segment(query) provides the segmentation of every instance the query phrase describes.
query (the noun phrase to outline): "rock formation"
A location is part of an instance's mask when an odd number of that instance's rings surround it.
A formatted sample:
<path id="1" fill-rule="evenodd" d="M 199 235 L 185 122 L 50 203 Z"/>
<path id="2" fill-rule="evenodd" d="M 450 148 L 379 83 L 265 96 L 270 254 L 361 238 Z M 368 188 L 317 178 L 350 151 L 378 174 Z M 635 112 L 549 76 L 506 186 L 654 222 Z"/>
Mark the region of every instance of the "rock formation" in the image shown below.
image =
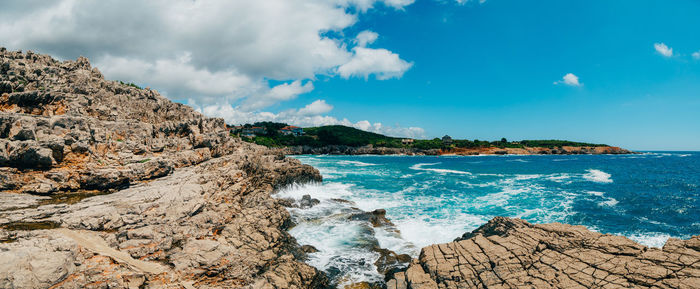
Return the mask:
<path id="1" fill-rule="evenodd" d="M 141 89 L 105 79 L 85 58 L 61 62 L 44 55 L 8 51 L 0 48 L 0 260 L 0 288 L 306 288 L 325 287 L 325 276 L 303 262 L 304 253 L 285 229 L 291 225 L 289 213 L 270 194 L 279 187 L 295 182 L 321 181 L 318 171 L 280 153 L 230 137 L 223 120 L 205 117 L 185 105 L 174 103 L 150 89 Z"/>
<path id="2" fill-rule="evenodd" d="M 556 223 L 538 225 L 530 224 L 522 220 L 496 217 L 483 226 L 450 243 L 433 245 L 423 248 L 418 259 L 413 260 L 405 272 L 396 273 L 387 285 L 389 289 L 466 288 L 700 288 L 700 235 L 687 240 L 670 239 L 662 249 L 650 248 L 638 244 L 624 237 L 608 235 L 592 232 L 581 226 L 574 226 Z"/>

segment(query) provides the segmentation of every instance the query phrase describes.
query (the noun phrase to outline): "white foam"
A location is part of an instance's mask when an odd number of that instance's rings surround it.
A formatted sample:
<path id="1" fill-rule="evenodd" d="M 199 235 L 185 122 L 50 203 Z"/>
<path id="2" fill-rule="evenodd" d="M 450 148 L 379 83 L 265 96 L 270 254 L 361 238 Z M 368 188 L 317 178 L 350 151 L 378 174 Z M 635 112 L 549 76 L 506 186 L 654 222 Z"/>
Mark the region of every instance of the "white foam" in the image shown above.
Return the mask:
<path id="1" fill-rule="evenodd" d="M 344 161 L 339 161 L 338 164 L 345 165 L 351 165 L 363 167 L 366 166 L 375 166 L 378 164 L 369 163 L 358 161 L 342 160 Z"/>
<path id="2" fill-rule="evenodd" d="M 471 173 L 470 172 L 455 170 L 446 169 L 426 168 L 423 167 L 427 166 L 431 166 L 436 165 L 441 163 L 420 163 L 414 165 L 410 167 L 410 169 L 424 171 L 429 171 L 438 173 L 443 174 L 447 174 L 449 173 L 454 174 L 471 175 Z"/>
<path id="3" fill-rule="evenodd" d="M 628 238 L 637 242 L 643 245 L 650 247 L 660 248 L 664 246 L 664 245 L 668 240 L 671 236 L 667 234 L 661 233 L 639 233 L 637 234 L 629 235 Z"/>
<path id="4" fill-rule="evenodd" d="M 543 177 L 543 175 L 539 174 L 519 174 L 515 175 L 515 180 L 524 180 L 537 179 Z"/>
<path id="5" fill-rule="evenodd" d="M 616 205 L 620 202 L 616 200 L 617 199 L 607 197 L 606 200 L 599 203 L 597 204 L 600 206 L 607 206 L 611 207 Z"/>
<path id="6" fill-rule="evenodd" d="M 529 161 L 521 159 L 513 159 L 511 160 L 505 160 L 508 162 L 517 162 L 528 163 Z"/>
<path id="7" fill-rule="evenodd" d="M 309 183 L 301 185 L 295 184 L 288 186 L 278 192 L 274 197 L 283 198 L 287 198 L 300 199 L 307 194 L 314 198 L 321 200 L 327 200 L 335 198 L 344 198 L 352 195 L 352 186 L 354 185 L 334 182 L 328 182 L 324 183 Z"/>
<path id="8" fill-rule="evenodd" d="M 489 218 L 488 216 L 479 216 L 467 214 L 460 214 L 449 218 L 434 218 L 423 215 L 417 215 L 394 221 L 397 227 L 401 232 L 402 238 L 414 244 L 417 248 L 421 248 L 430 245 L 450 242 L 465 233 L 475 229 L 479 226 L 487 222 Z M 416 252 L 412 256 L 417 257 Z"/>
<path id="9" fill-rule="evenodd" d="M 389 231 L 381 227 L 377 227 L 379 228 L 374 228 L 375 236 L 378 241 L 380 247 L 396 252 L 398 254 L 408 254 L 412 256 L 418 256 L 421 248 L 417 247 L 412 243 L 403 238 L 399 232 Z"/>
<path id="10" fill-rule="evenodd" d="M 563 173 L 561 174 L 553 174 L 548 176 L 547 178 L 548 180 L 560 183 L 564 182 L 569 179 L 570 179 L 571 176 L 569 174 Z"/>
<path id="11" fill-rule="evenodd" d="M 602 197 L 604 194 L 604 192 L 594 191 L 588 191 L 585 193 L 592 195 Z"/>
<path id="12" fill-rule="evenodd" d="M 586 171 L 589 173 L 584 174 L 583 177 L 588 180 L 593 182 L 604 183 L 612 183 L 611 175 L 603 171 L 595 169 L 590 169 Z"/>
<path id="13" fill-rule="evenodd" d="M 323 271 L 334 269 L 342 273 L 340 288 L 352 283 L 367 281 L 374 282 L 382 280 L 383 276 L 378 273 L 374 264 L 379 254 L 357 244 L 364 238 L 363 233 L 365 229 L 357 222 L 351 222 L 344 218 L 328 219 L 321 222 L 306 222 L 300 223 L 289 231 L 296 238 L 299 244 L 314 246 L 319 251 L 310 254 L 307 263 Z"/>

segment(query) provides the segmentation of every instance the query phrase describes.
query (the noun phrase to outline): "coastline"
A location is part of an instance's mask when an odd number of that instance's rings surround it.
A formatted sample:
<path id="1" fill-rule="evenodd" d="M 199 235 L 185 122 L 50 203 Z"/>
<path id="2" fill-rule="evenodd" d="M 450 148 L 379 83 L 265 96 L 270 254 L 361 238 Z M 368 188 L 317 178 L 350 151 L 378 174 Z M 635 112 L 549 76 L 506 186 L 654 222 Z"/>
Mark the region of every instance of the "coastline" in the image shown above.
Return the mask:
<path id="1" fill-rule="evenodd" d="M 431 149 L 427 150 L 411 148 L 394 148 L 366 146 L 356 147 L 340 145 L 333 145 L 320 147 L 298 146 L 281 148 L 282 152 L 287 155 L 399 155 L 454 156 L 493 155 L 584 155 L 611 154 L 638 154 L 640 153 L 616 147 L 609 146 L 589 147 L 576 147 L 566 146 L 554 148 L 538 147 L 514 148 L 499 148 L 495 147 L 479 148 L 463 148 L 439 149 Z"/>
<path id="2" fill-rule="evenodd" d="M 27 81 L 2 81 L 10 84 L 0 97 L 0 166 L 0 204 L 0 259 L 0 287 L 52 288 L 80 288 L 93 286 L 126 287 L 326 288 L 329 284 L 326 274 L 304 262 L 312 249 L 301 245 L 287 231 L 295 225 L 286 207 L 314 206 L 314 199 L 302 197 L 298 202 L 273 198 L 275 193 L 288 186 L 323 181 L 319 170 L 284 155 L 285 151 L 265 148 L 231 137 L 222 119 L 205 117 L 188 106 L 171 102 L 153 90 L 136 88 L 104 79 L 101 73 L 82 57 L 75 61 L 58 62 L 47 56 L 2 50 L 2 58 L 12 75 L 23 75 Z M 527 251 L 505 250 L 517 259 L 573 244 L 570 252 L 586 254 L 588 247 L 575 245 L 592 242 L 620 262 L 646 269 L 634 261 L 638 256 L 655 264 L 652 273 L 674 270 L 687 275 L 653 279 L 643 274 L 630 274 L 643 281 L 630 283 L 635 285 L 656 280 L 680 283 L 697 281 L 700 239 L 668 241 L 669 250 L 654 250 L 617 238 L 610 240 L 577 228 L 530 225 L 499 219 L 456 241 L 457 245 L 436 244 L 422 249 L 419 258 L 415 259 L 369 244 L 379 256 L 390 289 L 469 287 L 468 273 L 474 271 L 483 286 L 505 284 L 506 279 L 493 277 L 504 270 L 511 270 L 514 259 L 491 261 L 490 256 L 508 255 L 497 247 L 486 255 L 479 245 L 431 259 L 429 252 L 444 252 L 468 242 L 518 235 L 525 239 L 540 232 L 529 229 L 544 226 L 551 234 L 590 236 L 586 238 L 571 237 L 568 244 L 542 237 L 544 249 L 537 245 Z M 472 151 L 406 151 L 368 147 L 330 147 L 329 153 L 393 155 L 474 155 Z M 381 209 L 367 212 L 351 210 L 346 217 L 362 222 L 369 228 L 396 229 Z M 550 148 L 524 152 L 528 154 L 633 153 L 619 148 L 610 150 Z M 554 282 L 565 281 L 558 272 L 568 276 L 567 268 L 553 268 L 545 276 Z M 453 256 L 479 258 L 475 264 L 454 263 Z M 668 262 L 668 258 L 680 259 L 678 253 L 689 258 L 689 264 Z M 493 151 L 478 151 L 479 155 L 509 155 L 511 151 L 504 154 Z M 356 288 L 382 287 L 383 281 L 375 284 L 358 284 Z M 622 286 L 616 273 L 613 280 L 602 279 L 611 284 Z M 53 79 L 38 75 L 36 71 L 46 71 Z"/>
<path id="3" fill-rule="evenodd" d="M 190 107 L 172 102 L 154 90 L 137 88 L 104 78 L 98 69 L 92 67 L 86 58 L 60 62 L 46 55 L 8 51 L 2 48 L 0 52 L 2 90 L 0 94 L 0 256 L 0 288 L 242 288 L 326 288 L 325 275 L 303 261 L 306 254 L 287 231 L 292 224 L 289 213 L 271 194 L 290 184 L 322 181 L 318 170 L 262 146 L 247 143 L 230 136 L 223 119 L 205 117 Z"/>
<path id="4" fill-rule="evenodd" d="M 344 198 L 348 202 L 357 202 L 348 206 L 359 208 L 368 212 L 374 210 L 374 208 L 382 208 L 382 205 L 387 206 L 387 211 L 391 211 L 393 207 L 394 213 L 387 213 L 387 217 L 388 221 L 394 223 L 396 226 L 381 227 L 369 226 L 378 232 L 377 238 L 386 238 L 384 231 L 391 231 L 395 228 L 400 230 L 402 236 L 407 240 L 414 242 L 422 239 L 416 239 L 409 234 L 405 235 L 407 227 L 401 225 L 406 223 L 406 218 L 397 216 L 396 210 L 407 210 L 405 207 L 397 208 L 392 204 L 376 202 L 378 200 L 385 200 L 384 194 L 378 197 L 373 197 L 368 200 L 361 199 L 367 194 L 367 191 L 380 190 L 384 190 L 388 192 L 395 192 L 401 188 L 377 187 L 370 184 L 378 184 L 365 182 L 353 183 L 352 181 L 339 176 L 352 175 L 354 180 L 359 180 L 363 178 L 371 178 L 372 175 L 391 175 L 397 179 L 409 172 L 382 169 L 393 163 L 399 164 L 404 169 L 410 171 L 409 166 L 418 163 L 437 163 L 438 161 L 428 161 L 428 157 L 419 157 L 412 161 L 396 159 L 388 159 L 394 157 L 387 154 L 387 160 L 382 157 L 378 157 L 373 160 L 361 158 L 345 157 L 336 158 L 331 156 L 327 158 L 320 158 L 310 155 L 311 156 L 300 158 L 302 162 L 313 165 L 324 173 L 325 180 L 331 184 L 327 186 L 313 186 L 301 189 L 296 192 L 298 200 L 304 194 L 310 194 L 312 199 L 316 198 L 320 199 L 321 204 L 332 204 L 338 201 L 331 198 Z M 441 241 L 430 243 L 423 243 L 417 247 L 422 252 L 415 256 L 415 252 L 410 254 L 415 258 L 408 264 L 410 269 L 405 268 L 385 275 L 388 279 L 393 276 L 394 281 L 390 281 L 389 284 L 400 284 L 402 279 L 405 284 L 413 283 L 412 286 L 395 288 L 424 288 L 418 286 L 420 279 L 426 280 L 431 279 L 440 285 L 437 287 L 424 287 L 427 288 L 477 288 L 467 284 L 465 280 L 454 277 L 454 273 L 462 270 L 466 270 L 458 274 L 464 276 L 468 276 L 467 272 L 474 270 L 481 272 L 486 275 L 492 274 L 492 272 L 507 271 L 512 269 L 498 266 L 505 265 L 500 262 L 495 261 L 496 269 L 485 269 L 491 266 L 488 262 L 482 260 L 479 262 L 487 262 L 479 265 L 464 263 L 457 263 L 455 255 L 461 255 L 460 258 L 467 258 L 471 255 L 477 256 L 481 254 L 478 248 L 473 245 L 466 251 L 462 249 L 455 251 L 461 245 L 456 243 L 465 243 L 460 241 L 455 242 Z M 592 248 L 576 244 L 585 244 L 597 240 L 605 240 L 596 244 L 597 248 L 604 252 L 617 250 L 616 246 L 628 246 L 630 250 L 631 258 L 615 256 L 608 256 L 616 261 L 633 266 L 638 266 L 637 261 L 642 262 L 652 262 L 647 260 L 649 256 L 655 254 L 660 257 L 679 256 L 676 254 L 696 254 L 697 249 L 691 249 L 696 245 L 692 245 L 699 241 L 697 237 L 691 238 L 687 235 L 671 235 L 672 238 L 659 244 L 650 245 L 647 243 L 639 240 L 628 234 L 622 234 L 617 231 L 610 231 L 597 227 L 585 228 L 581 226 L 575 226 L 560 224 L 550 224 L 557 230 L 546 229 L 553 235 L 561 234 L 575 236 L 565 242 L 571 246 L 568 248 L 570 254 L 581 254 L 583 258 L 593 258 L 595 253 Z M 550 221 L 546 222 L 529 220 L 532 224 L 514 229 L 510 229 L 500 232 L 498 238 L 509 235 L 515 234 L 519 235 L 518 240 L 524 240 L 530 235 L 536 236 L 538 230 L 525 232 L 526 228 L 533 226 L 543 226 L 543 228 L 548 228 L 549 224 L 556 221 Z M 468 170 L 452 167 L 446 162 L 442 162 L 440 166 L 436 167 L 433 171 L 433 175 L 438 176 L 442 173 L 444 175 L 454 174 L 454 176 L 459 178 L 468 179 L 466 176 L 457 174 Z M 592 187 L 611 187 L 612 179 L 599 179 L 587 178 L 579 175 L 570 177 L 581 178 L 578 182 L 593 182 Z M 582 197 L 594 199 L 597 202 L 608 200 L 612 197 L 618 197 L 610 194 L 612 192 L 601 188 L 600 192 L 606 192 L 604 196 L 598 192 L 592 192 L 588 194 L 582 191 Z M 549 172 L 540 176 L 543 180 L 551 182 L 555 181 L 568 182 L 574 179 L 558 179 L 561 175 L 557 172 Z M 297 213 L 302 212 L 299 220 L 309 220 L 308 217 L 317 214 L 323 210 L 328 210 L 327 206 L 316 211 L 316 213 L 303 211 L 313 209 L 303 209 L 295 208 Z M 512 254 L 499 251 L 497 244 L 491 244 L 492 250 L 488 255 L 492 256 L 497 254 L 506 255 L 510 255 L 509 260 L 504 260 L 501 262 L 514 262 L 514 258 Z M 545 247 L 537 251 L 534 249 L 517 256 L 524 259 L 531 258 L 528 254 L 543 254 L 552 250 Z M 655 281 L 664 282 L 680 282 L 677 284 L 692 284 L 693 279 L 684 277 L 684 281 L 675 280 L 672 278 L 665 279 L 657 276 Z M 329 248 L 322 244 L 319 247 L 313 239 L 303 237 L 299 239 L 301 244 L 312 244 L 318 246 L 319 249 L 332 250 L 328 252 L 333 252 L 333 247 Z M 340 191 L 336 185 L 340 183 L 344 183 L 349 185 L 346 189 L 353 190 L 363 190 L 353 195 L 348 194 L 344 191 Z M 519 220 L 512 220 L 502 220 L 495 222 L 506 228 L 511 227 L 511 224 L 519 222 Z M 565 245 L 554 239 L 542 239 L 548 244 L 547 246 L 555 247 Z M 678 251 L 671 250 L 669 246 L 676 246 L 680 240 L 675 238 L 686 239 L 680 247 L 684 247 Z M 613 157 L 612 159 L 620 160 L 624 159 L 634 163 L 638 157 L 630 156 L 624 156 L 621 158 Z M 532 163 L 535 160 L 547 162 L 548 164 L 550 158 L 545 157 L 543 158 L 522 158 Z M 489 287 L 502 283 L 501 280 L 491 276 Z M 612 272 L 610 278 L 615 278 L 621 280 L 625 278 L 620 272 Z M 586 158 L 581 158 L 573 157 L 567 159 L 577 159 L 581 160 L 585 159 L 589 162 L 595 162 L 600 159 L 596 157 Z M 292 233 L 295 237 L 300 234 L 310 234 L 308 228 Z M 614 210 L 613 205 L 598 205 L 599 209 Z M 404 253 L 400 250 L 396 250 L 399 246 L 387 246 L 386 248 L 390 250 L 395 250 L 397 254 Z M 670 158 L 677 159 L 684 159 L 684 155 L 665 156 L 664 159 Z M 638 273 L 630 273 L 628 277 L 639 279 L 646 278 L 642 276 L 633 276 Z M 470 231 L 476 227 L 472 227 L 467 230 L 461 231 L 458 236 L 456 233 L 450 240 L 457 237 L 466 231 Z M 359 286 L 351 288 L 373 288 L 371 281 L 364 287 Z M 518 172 L 518 174 L 524 174 L 521 176 L 534 177 L 528 172 Z M 404 200 L 407 201 L 412 197 L 417 195 L 404 195 L 399 199 L 410 198 Z M 630 282 L 627 285 L 644 288 L 640 284 Z M 318 266 L 318 263 L 314 263 L 317 268 L 322 269 L 328 268 L 328 265 Z M 596 231 L 603 232 L 611 232 L 616 235 L 612 235 L 595 233 Z M 659 156 L 650 156 L 648 160 L 654 162 Z M 557 287 L 554 283 L 548 285 L 540 284 L 543 287 Z M 417 268 L 425 268 L 420 271 L 426 274 L 418 275 Z M 351 235 L 347 240 L 353 240 L 357 238 L 356 235 Z M 596 279 L 590 276 L 586 276 L 586 280 L 591 281 Z M 477 172 L 471 171 L 473 175 L 480 175 L 483 171 Z M 495 161 L 494 157 L 483 161 L 488 162 Z M 424 179 L 414 180 L 424 185 Z M 659 266 L 652 270 L 659 271 L 664 266 Z M 483 164 L 481 160 L 474 159 L 474 162 Z M 438 255 L 437 260 L 430 259 L 434 255 Z M 583 268 L 588 265 L 582 264 L 575 264 Z M 456 282 L 457 285 L 449 286 L 450 282 Z M 615 179 L 615 182 L 626 182 L 623 180 Z M 339 240 L 334 238 L 328 242 L 335 242 Z M 522 175 L 512 175 L 511 178 L 516 178 Z M 469 180 L 470 184 L 479 185 L 473 181 Z M 390 244 L 385 240 L 379 244 Z M 514 248 L 507 248 L 514 252 L 518 251 Z M 686 265 L 679 264 L 675 264 L 679 268 Z M 330 163 L 342 163 L 339 165 L 330 165 Z M 420 202 L 424 203 L 430 200 L 424 199 Z M 481 237 L 471 236 L 475 238 L 481 241 Z M 686 271 L 690 276 L 694 271 Z M 525 165 L 518 163 L 512 163 L 518 166 Z M 312 218 L 311 223 L 319 221 Z M 406 277 L 406 273 L 412 275 L 410 278 Z M 362 237 L 362 239 L 371 239 L 371 237 Z M 662 248 L 665 242 L 668 248 Z M 439 250 L 451 250 L 452 253 Z M 564 272 L 555 271 L 558 274 L 564 274 Z M 306 227 L 307 225 L 303 223 L 299 226 Z M 486 232 L 480 235 L 483 236 L 488 235 Z M 427 228 L 422 225 L 417 228 Z M 322 255 L 328 258 L 328 253 Z M 328 218 L 334 218 L 338 215 L 332 217 L 328 215 Z M 623 208 L 618 206 L 617 211 Z M 503 158 L 500 162 L 507 161 Z M 600 169 L 610 172 L 606 169 L 602 168 Z M 549 266 L 542 263 L 541 266 Z M 339 210 L 333 209 L 334 213 Z M 318 219 L 323 220 L 325 216 Z M 423 244 L 434 244 L 424 246 Z M 474 279 L 479 278 L 472 275 Z M 488 218 L 482 221 L 487 222 Z M 443 224 L 441 221 L 436 224 Z M 525 284 L 520 284 L 520 286 L 525 286 Z M 468 239 L 467 243 L 472 242 Z M 369 158 L 373 155 L 367 155 Z M 398 158 L 403 158 L 400 156 L 396 156 Z M 371 205 L 372 202 L 377 205 Z M 327 230 L 318 228 L 318 230 Z M 589 253 L 594 255 L 588 256 Z M 336 196 L 328 196 L 332 194 Z M 316 237 L 319 235 L 311 235 Z M 441 269 L 433 269 L 436 267 Z M 579 240 L 577 236 L 581 237 Z M 668 252 L 670 250 L 675 252 Z M 451 256 L 449 259 L 447 255 Z M 680 286 L 672 287 L 677 288 Z M 557 282 L 556 280 L 551 282 Z M 307 159 L 310 161 L 303 160 Z M 484 232 L 484 230 L 479 231 Z"/>

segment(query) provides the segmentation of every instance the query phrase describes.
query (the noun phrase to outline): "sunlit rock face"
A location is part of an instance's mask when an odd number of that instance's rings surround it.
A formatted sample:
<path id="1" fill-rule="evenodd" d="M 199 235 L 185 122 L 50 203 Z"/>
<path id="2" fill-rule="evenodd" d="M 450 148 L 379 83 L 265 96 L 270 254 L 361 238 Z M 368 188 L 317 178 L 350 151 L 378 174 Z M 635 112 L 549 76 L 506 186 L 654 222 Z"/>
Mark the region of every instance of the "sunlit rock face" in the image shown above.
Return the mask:
<path id="1" fill-rule="evenodd" d="M 670 239 L 662 249 L 646 247 L 624 237 L 607 235 L 589 231 L 584 227 L 556 223 L 536 225 L 517 219 L 496 217 L 480 228 L 450 243 L 434 245 L 423 248 L 419 258 L 414 260 L 406 271 L 395 274 L 393 279 L 388 282 L 388 288 L 549 288 L 696 288 L 700 281 L 700 235 L 687 240 Z"/>
<path id="2" fill-rule="evenodd" d="M 185 105 L 174 103 L 152 90 L 106 80 L 84 57 L 74 61 L 59 62 L 45 55 L 0 50 L 0 241 L 0 288 L 80 288 L 84 287 L 209 288 L 213 287 L 310 288 L 326 286 L 324 275 L 301 261 L 305 254 L 285 230 L 291 225 L 288 212 L 270 194 L 276 189 L 295 182 L 321 181 L 318 171 L 272 150 L 243 142 L 231 136 L 222 119 L 207 118 Z"/>

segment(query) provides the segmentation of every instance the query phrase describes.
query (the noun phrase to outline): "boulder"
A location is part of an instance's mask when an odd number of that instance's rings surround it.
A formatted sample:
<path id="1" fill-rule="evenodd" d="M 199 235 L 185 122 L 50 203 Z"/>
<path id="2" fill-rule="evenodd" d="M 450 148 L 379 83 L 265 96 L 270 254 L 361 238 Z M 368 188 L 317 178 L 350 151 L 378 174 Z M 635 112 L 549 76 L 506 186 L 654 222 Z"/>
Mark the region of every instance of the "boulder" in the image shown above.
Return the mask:
<path id="1" fill-rule="evenodd" d="M 10 142 L 8 147 L 8 160 L 9 166 L 20 168 L 26 168 L 43 169 L 50 168 L 54 162 L 53 156 L 53 152 L 51 149 L 39 146 L 37 143 L 29 141 L 23 141 L 19 142 Z"/>
<path id="2" fill-rule="evenodd" d="M 308 195 L 303 195 L 301 200 L 299 202 L 299 208 L 303 209 L 307 209 L 312 207 L 320 203 L 321 202 L 317 199 L 311 198 L 311 196 L 307 194 Z"/>

